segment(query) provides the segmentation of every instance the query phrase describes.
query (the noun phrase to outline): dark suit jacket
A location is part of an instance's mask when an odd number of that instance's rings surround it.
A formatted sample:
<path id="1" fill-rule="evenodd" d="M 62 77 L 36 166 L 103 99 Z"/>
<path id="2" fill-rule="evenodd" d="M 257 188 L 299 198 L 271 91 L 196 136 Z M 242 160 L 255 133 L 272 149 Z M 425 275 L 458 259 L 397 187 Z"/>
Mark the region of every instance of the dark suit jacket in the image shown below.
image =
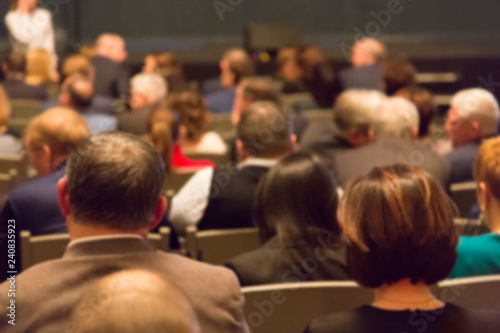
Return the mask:
<path id="1" fill-rule="evenodd" d="M 13 79 L 8 79 L 1 83 L 8 96 L 12 100 L 24 99 L 31 100 L 37 100 L 44 101 L 48 98 L 46 86 L 40 85 L 35 86 L 26 84 L 23 80 Z"/>
<path id="2" fill-rule="evenodd" d="M 221 113 L 230 113 L 232 110 L 234 101 L 236 94 L 236 87 L 226 88 L 226 89 L 211 93 L 205 96 L 208 108 L 211 112 L 216 114 Z"/>
<path id="3" fill-rule="evenodd" d="M 144 135 L 148 133 L 148 129 L 149 119 L 152 112 L 157 108 L 157 104 L 151 104 L 143 107 L 139 109 L 133 110 L 123 115 L 119 118 L 118 126 L 119 130 L 137 135 Z"/>
<path id="4" fill-rule="evenodd" d="M 111 60 L 105 57 L 95 56 L 92 60 L 92 64 L 94 65 L 95 69 L 94 89 L 96 95 L 113 98 L 126 97 L 129 92 L 129 72 L 124 63 L 119 63 Z"/>
<path id="5" fill-rule="evenodd" d="M 78 110 L 79 112 L 98 113 L 106 114 L 111 115 L 115 115 L 116 113 L 115 109 L 114 100 L 108 97 L 99 96 L 95 96 L 92 101 L 90 107 L 84 110 Z M 42 103 L 40 107 L 40 112 L 43 112 L 51 108 L 59 106 L 59 99 L 52 99 Z"/>
<path id="6" fill-rule="evenodd" d="M 438 183 L 444 190 L 448 190 L 450 175 L 450 168 L 448 162 L 442 157 L 437 155 L 428 149 L 420 142 L 401 139 L 379 139 L 374 143 L 367 146 L 346 151 L 336 154 L 333 165 L 338 183 L 344 188 L 347 183 L 367 174 L 375 167 L 387 166 L 399 163 L 406 163 L 415 165 L 421 168 L 433 176 Z"/>
<path id="7" fill-rule="evenodd" d="M 374 64 L 374 65 L 358 67 L 352 67 L 345 70 L 340 73 L 340 85 L 343 90 L 354 89 L 364 89 L 377 90 L 384 91 L 383 76 L 383 66 L 380 64 Z"/>
<path id="8" fill-rule="evenodd" d="M 450 164 L 451 168 L 451 184 L 455 183 L 468 182 L 474 181 L 473 172 L 473 168 L 475 161 L 481 142 L 477 140 L 477 142 L 470 143 L 456 148 L 446 155 L 446 157 Z"/>
<path id="9" fill-rule="evenodd" d="M 346 269 L 345 247 L 333 248 L 325 241 L 325 246 L 317 249 L 307 246 L 301 246 L 283 248 L 280 243 L 278 237 L 274 237 L 258 249 L 249 252 L 236 257 L 227 262 L 225 266 L 233 270 L 237 275 L 242 286 L 288 282 L 330 280 L 349 280 Z M 315 264 L 304 262 L 308 258 L 315 260 Z M 317 265 L 316 269 L 312 270 L 306 265 Z M 327 250 L 331 257 L 326 259 L 325 254 Z"/>
<path id="10" fill-rule="evenodd" d="M 78 301 L 85 296 L 86 287 L 99 278 L 126 269 L 142 269 L 158 274 L 174 283 L 188 298 L 194 306 L 204 333 L 235 333 L 243 332 L 244 320 L 242 310 L 243 300 L 236 277 L 227 269 L 202 263 L 177 255 L 154 251 L 145 241 L 135 238 L 117 238 L 76 243 L 67 248 L 63 258 L 46 262 L 34 266 L 16 277 L 16 326 L 9 325 L 6 320 L 0 320 L 0 333 L 19 332 L 65 332 L 66 327 L 70 322 L 70 315 Z M 0 314 L 3 319 L 9 318 L 6 315 L 8 300 L 9 281 L 0 284 Z M 78 314 L 88 316 L 88 309 L 81 309 Z"/>

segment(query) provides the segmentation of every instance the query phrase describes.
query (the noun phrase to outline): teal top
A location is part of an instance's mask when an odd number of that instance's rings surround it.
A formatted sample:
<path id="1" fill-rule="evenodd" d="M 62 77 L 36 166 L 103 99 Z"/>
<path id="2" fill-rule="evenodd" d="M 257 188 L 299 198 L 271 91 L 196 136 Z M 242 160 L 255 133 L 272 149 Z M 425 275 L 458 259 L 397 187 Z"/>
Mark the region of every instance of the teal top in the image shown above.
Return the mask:
<path id="1" fill-rule="evenodd" d="M 458 253 L 457 263 L 451 273 L 450 278 L 456 278 L 495 274 L 500 274 L 500 234 L 491 233 L 478 236 L 461 236 L 457 249 Z"/>

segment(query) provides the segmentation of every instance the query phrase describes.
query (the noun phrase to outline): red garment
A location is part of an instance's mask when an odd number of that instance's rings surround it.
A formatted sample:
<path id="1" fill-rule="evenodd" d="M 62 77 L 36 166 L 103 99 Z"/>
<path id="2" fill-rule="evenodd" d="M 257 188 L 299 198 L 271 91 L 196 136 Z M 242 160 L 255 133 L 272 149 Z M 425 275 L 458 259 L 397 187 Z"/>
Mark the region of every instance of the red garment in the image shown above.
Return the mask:
<path id="1" fill-rule="evenodd" d="M 183 155 L 181 149 L 180 145 L 175 145 L 173 149 L 172 166 L 174 168 L 198 168 L 211 167 L 215 167 L 215 165 L 212 161 L 206 160 L 193 160 L 189 159 Z"/>

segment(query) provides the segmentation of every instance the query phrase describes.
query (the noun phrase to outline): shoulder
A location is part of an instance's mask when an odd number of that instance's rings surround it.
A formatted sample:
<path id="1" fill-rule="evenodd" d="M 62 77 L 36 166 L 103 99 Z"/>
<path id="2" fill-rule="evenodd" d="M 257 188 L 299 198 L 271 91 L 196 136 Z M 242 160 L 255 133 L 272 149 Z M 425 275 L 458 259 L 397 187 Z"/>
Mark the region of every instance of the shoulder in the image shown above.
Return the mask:
<path id="1" fill-rule="evenodd" d="M 475 158 L 479 147 L 477 144 L 471 143 L 473 144 L 468 144 L 458 147 L 454 149 L 446 155 L 446 158 L 451 161 L 467 160 Z"/>
<path id="2" fill-rule="evenodd" d="M 449 320 L 455 323 L 455 326 L 463 329 L 463 332 L 468 332 L 472 330 L 478 332 L 497 332 L 497 329 L 500 324 L 500 313 L 488 310 L 484 310 L 468 309 L 457 306 L 453 304 L 447 304 L 447 312 L 449 316 Z"/>
<path id="3" fill-rule="evenodd" d="M 47 176 L 39 177 L 22 184 L 15 187 L 8 193 L 9 199 L 13 197 L 22 197 L 26 195 L 32 194 L 41 197 L 41 192 L 43 193 L 54 190 L 50 187 L 51 185 L 55 186 L 61 177 L 64 176 L 64 171 L 60 170 L 62 171 L 57 171 Z"/>
<path id="4" fill-rule="evenodd" d="M 324 316 L 319 317 L 313 320 L 309 325 L 306 331 L 308 333 L 329 333 L 333 332 L 340 333 L 352 333 L 350 332 L 363 333 L 356 330 L 357 325 L 360 321 L 363 322 L 366 318 L 360 313 L 360 309 L 357 310 L 332 314 Z"/>

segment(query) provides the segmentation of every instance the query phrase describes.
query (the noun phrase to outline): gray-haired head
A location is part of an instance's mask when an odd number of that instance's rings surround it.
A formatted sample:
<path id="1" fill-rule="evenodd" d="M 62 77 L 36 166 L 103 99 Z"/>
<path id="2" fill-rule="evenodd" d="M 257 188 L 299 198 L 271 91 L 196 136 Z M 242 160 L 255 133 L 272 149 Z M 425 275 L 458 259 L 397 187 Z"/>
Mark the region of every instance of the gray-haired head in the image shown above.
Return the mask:
<path id="1" fill-rule="evenodd" d="M 101 132 L 80 144 L 70 155 L 67 165 L 67 177 L 70 210 L 75 222 L 115 230 L 135 230 L 148 227 L 155 213 L 155 209 L 164 187 L 165 177 L 164 168 L 154 147 L 145 141 L 132 135 L 119 132 Z"/>
<path id="2" fill-rule="evenodd" d="M 262 158 L 279 158 L 289 153 L 291 148 L 291 131 L 289 122 L 285 114 L 281 108 L 274 103 L 264 101 L 260 101 L 251 104 L 242 114 L 237 127 L 237 138 L 249 155 Z"/>
<path id="3" fill-rule="evenodd" d="M 394 138 L 413 139 L 418 136 L 419 120 L 420 120 L 418 111 L 415 105 L 411 102 L 401 97 L 390 97 L 383 101 L 377 110 L 373 128 L 374 128 L 375 139 L 382 138 Z"/>

